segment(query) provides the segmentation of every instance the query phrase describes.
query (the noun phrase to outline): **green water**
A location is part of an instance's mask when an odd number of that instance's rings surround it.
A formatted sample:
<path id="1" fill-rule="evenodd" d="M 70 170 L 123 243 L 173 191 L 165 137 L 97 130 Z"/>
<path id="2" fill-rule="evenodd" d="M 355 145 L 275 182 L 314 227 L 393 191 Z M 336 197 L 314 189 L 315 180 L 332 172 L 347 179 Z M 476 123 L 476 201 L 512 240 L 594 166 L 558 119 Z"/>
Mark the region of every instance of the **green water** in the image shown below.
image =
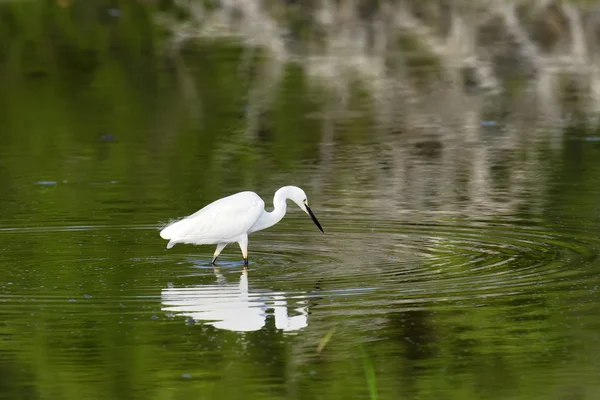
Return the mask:
<path id="1" fill-rule="evenodd" d="M 600 264 L 599 255 L 600 143 L 584 128 L 564 130 L 557 141 L 554 127 L 540 127 L 534 137 L 528 128 L 499 121 L 481 131 L 474 141 L 463 141 L 434 128 L 426 134 L 381 129 L 372 116 L 373 104 L 357 93 L 347 113 L 332 112 L 328 95 L 310 90 L 300 67 L 289 67 L 270 107 L 261 115 L 256 136 L 247 134 L 248 82 L 237 74 L 243 50 L 235 44 L 201 44 L 186 56 L 186 68 L 174 67 L 159 55 L 146 30 L 133 29 L 124 21 L 94 45 L 74 44 L 61 35 L 32 44 L 24 34 L 15 36 L 0 60 L 0 398 L 11 399 L 509 399 L 596 399 L 600 394 Z M 280 224 L 249 237 L 250 267 L 245 271 L 237 244 L 226 247 L 217 269 L 209 265 L 214 246 L 178 245 L 168 251 L 158 232 L 161 225 L 173 218 L 188 215 L 215 199 L 242 190 L 255 190 L 270 207 L 274 190 L 289 183 L 303 188 L 326 233 L 322 234 L 304 213 L 292 206 Z M 26 20 L 15 8 L 3 16 L 22 28 Z M 129 48 L 110 47 L 110 43 L 126 36 Z"/>

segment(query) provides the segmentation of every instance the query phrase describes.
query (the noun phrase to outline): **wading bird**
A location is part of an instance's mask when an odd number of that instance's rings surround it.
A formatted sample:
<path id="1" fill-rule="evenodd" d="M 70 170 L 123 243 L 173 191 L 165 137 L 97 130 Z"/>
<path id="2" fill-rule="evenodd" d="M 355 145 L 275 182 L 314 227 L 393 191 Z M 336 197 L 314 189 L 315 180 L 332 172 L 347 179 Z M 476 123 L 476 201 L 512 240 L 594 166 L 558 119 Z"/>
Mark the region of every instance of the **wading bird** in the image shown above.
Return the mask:
<path id="1" fill-rule="evenodd" d="M 227 244 L 237 242 L 241 249 L 245 265 L 248 265 L 248 234 L 271 227 L 280 221 L 286 213 L 286 200 L 290 199 L 309 215 L 320 230 L 324 232 L 316 217 L 308 206 L 307 197 L 303 190 L 295 186 L 284 186 L 276 191 L 273 200 L 274 211 L 268 212 L 264 209 L 264 202 L 255 192 L 245 191 L 216 200 L 193 214 L 166 226 L 160 232 L 161 238 L 168 239 L 167 249 L 171 248 L 176 244 L 180 243 L 201 245 L 206 244 L 217 244 L 212 261 L 212 265 Z"/>

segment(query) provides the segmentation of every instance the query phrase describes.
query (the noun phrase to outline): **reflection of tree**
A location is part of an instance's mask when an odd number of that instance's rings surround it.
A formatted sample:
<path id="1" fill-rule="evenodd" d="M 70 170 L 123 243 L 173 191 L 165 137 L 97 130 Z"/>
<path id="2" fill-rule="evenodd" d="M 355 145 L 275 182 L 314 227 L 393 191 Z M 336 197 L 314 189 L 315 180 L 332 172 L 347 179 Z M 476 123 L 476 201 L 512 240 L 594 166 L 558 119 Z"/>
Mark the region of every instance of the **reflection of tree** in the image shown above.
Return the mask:
<path id="1" fill-rule="evenodd" d="M 561 102 L 558 71 L 582 73 L 593 80 L 595 75 L 589 72 L 590 59 L 585 55 L 596 45 L 581 33 L 581 9 L 567 3 L 559 8 L 550 6 L 516 9 L 511 2 L 501 2 L 487 7 L 455 3 L 444 5 L 432 2 L 426 7 L 413 2 L 381 2 L 375 7 L 361 2 L 312 2 L 311 10 L 300 6 L 284 12 L 285 6 L 262 7 L 253 2 L 222 2 L 219 7 L 203 9 L 201 3 L 193 3 L 194 10 L 183 25 L 163 18 L 162 25 L 174 33 L 178 46 L 192 39 L 201 39 L 204 43 L 226 36 L 238 37 L 245 46 L 237 70 L 242 81 L 250 80 L 245 110 L 245 135 L 232 135 L 232 140 L 260 140 L 266 114 L 270 114 L 267 141 L 274 140 L 272 131 L 281 132 L 281 126 L 273 126 L 274 115 L 283 107 L 273 101 L 277 87 L 284 91 L 296 74 L 284 74 L 291 62 L 302 67 L 309 97 L 316 87 L 326 87 L 324 106 L 314 117 L 320 118 L 322 135 L 318 155 L 320 171 L 341 174 L 331 166 L 347 154 L 336 157 L 336 144 L 342 139 L 337 131 L 343 130 L 343 136 L 351 136 L 352 126 L 365 126 L 370 135 L 389 144 L 353 153 L 356 169 L 348 170 L 348 179 L 356 182 L 356 172 L 364 183 L 376 180 L 379 194 L 382 188 L 387 194 L 376 199 L 419 209 L 439 204 L 446 210 L 486 215 L 489 211 L 510 214 L 524 207 L 540 208 L 529 194 L 543 192 L 547 179 L 540 175 L 541 156 L 532 149 L 521 155 L 522 143 L 550 139 L 558 147 L 556 124 L 569 105 Z M 531 20 L 544 22 L 545 11 L 565 15 L 564 41 L 540 51 Z M 493 172 L 496 166 L 509 170 L 505 178 L 505 187 L 499 188 Z M 323 174 L 314 174 L 313 189 L 325 185 Z M 377 171 L 373 159 L 385 160 L 388 172 Z M 559 61 L 572 52 L 579 55 L 571 65 Z M 488 93 L 502 93 L 497 96 L 483 96 L 473 91 L 473 84 Z M 314 18 L 309 21 L 295 16 L 301 11 Z M 299 32 L 305 32 L 282 41 L 286 32 Z M 298 132 L 287 137 L 287 142 L 307 133 Z M 364 93 L 356 90 L 356 79 L 363 84 Z M 552 128 L 540 129 L 539 123 L 548 123 Z M 434 148 L 438 155 L 433 158 L 428 151 Z M 525 70 L 532 65 L 534 77 Z M 295 123 L 289 119 L 288 129 Z M 299 20 L 306 25 L 299 29 Z"/>
<path id="2" fill-rule="evenodd" d="M 580 105 L 592 112 L 600 100 L 600 75 L 592 55 L 598 51 L 594 35 L 600 11 L 597 6 L 568 2 L 537 2 L 517 6 L 513 0 L 483 3 L 429 1 L 425 6 L 418 1 L 337 1 L 321 0 L 292 5 L 235 1 L 217 1 L 218 6 L 204 7 L 201 2 L 187 2 L 190 18 L 183 22 L 164 17 L 160 24 L 172 33 L 173 45 L 178 48 L 188 40 L 237 37 L 250 48 L 260 48 L 267 54 L 269 69 L 276 72 L 260 86 L 265 89 L 280 81 L 282 66 L 292 61 L 303 65 L 310 80 L 333 90 L 344 104 L 348 104 L 353 81 L 358 78 L 367 88 L 377 106 L 379 122 L 392 127 L 397 119 L 409 114 L 411 125 L 422 123 L 437 115 L 445 119 L 453 119 L 457 111 L 466 115 L 469 109 L 463 106 L 475 92 L 505 93 L 515 101 L 514 110 L 532 100 L 537 103 L 530 107 L 556 122 L 565 112 L 560 99 L 562 91 L 561 75 L 566 73 L 587 96 Z"/>
<path id="3" fill-rule="evenodd" d="M 560 149 L 561 128 L 553 123 L 565 107 L 556 91 L 559 79 L 547 60 L 574 51 L 577 66 L 589 66 L 594 43 L 588 37 L 589 25 L 577 28 L 583 6 L 568 5 L 514 9 L 502 2 L 493 7 L 468 7 L 456 3 L 445 8 L 434 2 L 425 7 L 414 3 L 379 2 L 380 7 L 352 7 L 349 1 L 339 10 L 334 2 L 320 1 L 314 14 L 299 7 L 280 14 L 278 4 L 270 12 L 253 2 L 228 2 L 221 7 L 192 11 L 183 37 L 203 39 L 171 55 L 174 74 L 162 70 L 163 60 L 150 54 L 158 48 L 148 6 L 124 5 L 120 17 L 106 17 L 106 9 L 73 3 L 69 9 L 84 20 L 58 20 L 66 10 L 50 8 L 48 15 L 61 27 L 60 34 L 43 36 L 49 42 L 29 43 L 27 52 L 0 30 L 0 41 L 7 42 L 4 94 L 18 91 L 18 96 L 0 94 L 1 110 L 9 132 L 30 132 L 30 140 L 43 144 L 47 126 L 54 126 L 55 152 L 68 151 L 71 132 L 84 132 L 92 125 L 98 137 L 109 133 L 127 145 L 127 151 L 108 153 L 114 145 L 94 146 L 80 141 L 76 152 L 82 156 L 67 158 L 62 168 L 52 165 L 44 169 L 56 179 L 112 181 L 136 179 L 163 182 L 164 194 L 185 186 L 180 195 L 165 199 L 170 205 L 200 202 L 226 194 L 222 186 L 271 187 L 281 182 L 274 170 L 283 166 L 288 173 L 296 161 L 316 160 L 319 172 L 311 174 L 313 191 L 360 184 L 373 206 L 397 214 L 397 210 L 433 208 L 450 212 L 514 214 L 515 210 L 542 208 L 532 194 L 543 193 L 548 183 L 553 154 L 539 153 L 544 141 L 551 140 L 555 151 Z M 475 94 L 456 75 L 475 54 L 481 65 L 493 63 L 492 55 L 512 51 L 511 57 L 537 60 L 536 79 L 517 80 L 518 97 L 508 90 L 492 97 Z M 41 12 L 22 15 L 8 3 L 1 10 L 8 19 L 23 22 L 14 26 L 18 37 L 28 37 L 31 27 L 48 27 L 35 19 L 49 6 L 31 2 L 26 7 L 39 7 Z M 560 15 L 560 40 L 542 46 L 529 21 L 532 17 L 543 29 L 544 15 Z M 46 90 L 24 90 L 16 77 L 32 68 L 47 75 L 40 83 Z M 85 22 L 93 32 L 110 29 L 111 37 L 95 35 L 84 44 L 71 34 Z M 290 18 L 292 32 L 324 31 L 320 39 L 303 33 L 295 39 L 281 39 Z M 107 167 L 101 170 L 89 163 L 88 152 L 101 152 Z M 552 102 L 557 111 L 544 110 L 541 118 L 533 107 L 540 100 Z M 222 43 L 219 32 L 229 32 L 248 41 Z M 518 40 L 523 51 L 502 47 L 509 38 L 528 35 Z M 497 75 L 487 87 L 504 87 L 508 78 Z M 366 72 L 359 87 L 348 69 Z M 110 41 L 128 45 L 129 53 L 115 51 Z M 134 176 L 137 169 L 156 169 L 155 175 Z M 348 203 L 355 201 L 352 194 L 330 193 Z M 493 171 L 505 170 L 502 188 Z M 317 76 L 325 77 L 328 89 L 314 83 Z M 29 118 L 26 109 L 40 109 L 38 118 Z M 193 179 L 200 172 L 211 175 L 210 181 Z M 547 97 L 535 96 L 541 81 Z M 311 22 L 293 17 L 302 10 Z M 64 201 L 65 210 L 73 210 L 73 204 Z M 354 168 L 345 167 L 351 156 Z M 302 40 L 311 42 L 303 51 Z M 469 23 L 473 20 L 480 26 L 476 29 Z M 176 31 L 182 25 L 167 25 Z M 25 148 L 25 139 L 15 135 Z M 257 29 L 264 23 L 272 28 Z"/>

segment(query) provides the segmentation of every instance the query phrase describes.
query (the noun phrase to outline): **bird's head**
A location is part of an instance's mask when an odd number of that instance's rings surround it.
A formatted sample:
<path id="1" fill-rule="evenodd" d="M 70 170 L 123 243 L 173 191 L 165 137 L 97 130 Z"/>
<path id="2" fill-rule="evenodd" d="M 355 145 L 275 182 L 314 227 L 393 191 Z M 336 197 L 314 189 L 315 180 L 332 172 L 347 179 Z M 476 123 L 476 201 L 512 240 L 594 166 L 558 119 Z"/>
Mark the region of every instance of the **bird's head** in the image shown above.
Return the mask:
<path id="1" fill-rule="evenodd" d="M 287 197 L 291 200 L 298 205 L 298 207 L 311 217 L 313 221 L 322 232 L 324 232 L 320 224 L 312 211 L 308 205 L 308 202 L 306 194 L 301 188 L 294 186 L 287 186 Z"/>

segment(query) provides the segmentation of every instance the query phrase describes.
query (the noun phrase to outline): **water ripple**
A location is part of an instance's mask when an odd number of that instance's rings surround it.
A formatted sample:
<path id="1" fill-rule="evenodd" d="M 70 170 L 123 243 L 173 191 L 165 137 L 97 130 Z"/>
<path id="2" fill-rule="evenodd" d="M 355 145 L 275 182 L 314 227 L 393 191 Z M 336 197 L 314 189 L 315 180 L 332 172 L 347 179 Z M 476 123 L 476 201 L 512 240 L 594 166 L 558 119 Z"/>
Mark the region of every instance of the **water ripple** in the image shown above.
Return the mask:
<path id="1" fill-rule="evenodd" d="M 298 330 L 310 323 L 309 309 L 318 309 L 324 315 L 384 314 L 397 309 L 449 306 L 462 307 L 466 302 L 483 304 L 496 298 L 521 295 L 534 296 L 542 292 L 570 290 L 571 297 L 584 290 L 576 284 L 597 271 L 590 271 L 597 257 L 600 241 L 593 233 L 511 219 L 486 221 L 451 218 L 447 215 L 419 216 L 420 221 L 370 219 L 368 215 L 333 215 L 326 219 L 326 235 L 314 231 L 314 227 L 293 215 L 281 226 L 252 236 L 250 241 L 251 267 L 238 278 L 228 275 L 243 270 L 238 247 L 232 244 L 220 258 L 222 274 L 215 283 L 215 272 L 209 264 L 213 247 L 180 246 L 166 251 L 154 225 L 87 225 L 0 228 L 0 234 L 7 236 L 34 231 L 36 240 L 70 237 L 77 243 L 84 243 L 81 238 L 95 238 L 87 246 L 95 248 L 106 239 L 143 247 L 142 256 L 120 257 L 118 270 L 113 263 L 114 254 L 108 252 L 86 256 L 85 243 L 50 255 L 66 265 L 52 271 L 57 277 L 79 271 L 86 275 L 80 286 L 94 286 L 97 293 L 103 290 L 108 275 L 122 274 L 119 293 L 81 298 L 81 287 L 59 287 L 61 297 L 36 297 L 46 305 L 63 304 L 73 298 L 73 309 L 90 310 L 109 303 L 111 307 L 129 306 L 128 312 L 135 313 L 139 304 L 160 301 L 163 313 L 179 315 L 220 328 L 240 331 L 262 329 L 273 313 L 276 327 L 286 331 Z M 41 273 L 33 265 L 14 266 L 16 284 L 10 288 L 4 284 L 0 299 L 15 306 L 30 303 L 40 290 L 23 287 L 23 281 Z M 28 246 L 20 246 L 11 251 L 28 251 Z M 131 230 L 137 230 L 135 241 L 131 239 Z M 224 276 L 237 283 L 224 283 Z"/>
<path id="2" fill-rule="evenodd" d="M 573 287 L 575 277 L 593 273 L 586 268 L 597 258 L 597 251 L 600 241 L 591 233 L 561 230 L 556 227 L 537 227 L 503 223 L 481 222 L 410 223 L 393 221 L 367 224 L 366 228 L 356 228 L 359 224 L 346 220 L 328 221 L 331 237 L 327 241 L 324 252 L 306 262 L 311 273 L 300 274 L 283 271 L 278 276 L 279 281 L 293 280 L 306 282 L 319 280 L 322 296 L 327 297 L 327 290 L 348 290 L 348 301 L 352 301 L 350 292 L 365 286 L 376 289 L 368 300 L 353 302 L 352 307 L 361 308 L 393 304 L 395 300 L 414 303 L 431 303 L 464 299 L 505 296 L 540 290 L 556 290 Z M 337 247 L 337 261 L 330 251 Z"/>

